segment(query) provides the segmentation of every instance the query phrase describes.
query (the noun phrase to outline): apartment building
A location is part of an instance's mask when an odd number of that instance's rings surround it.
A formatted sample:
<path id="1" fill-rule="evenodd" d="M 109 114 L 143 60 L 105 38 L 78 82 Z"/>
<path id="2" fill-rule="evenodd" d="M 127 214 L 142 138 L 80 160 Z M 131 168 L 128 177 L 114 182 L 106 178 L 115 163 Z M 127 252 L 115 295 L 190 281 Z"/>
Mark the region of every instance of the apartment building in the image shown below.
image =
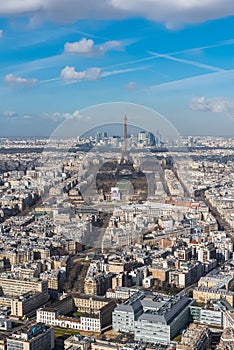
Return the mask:
<path id="1" fill-rule="evenodd" d="M 110 326 L 112 322 L 112 313 L 116 305 L 114 302 L 110 302 L 104 306 L 99 310 L 95 313 L 85 314 L 85 313 L 78 317 L 68 317 L 63 315 L 69 311 L 62 313 L 62 309 L 47 307 L 41 308 L 37 310 L 37 322 L 41 322 L 50 325 L 60 327 L 86 331 L 101 332 L 105 328 Z"/>
<path id="2" fill-rule="evenodd" d="M 54 333 L 53 328 L 49 328 L 44 326 L 43 324 L 39 323 L 39 324 L 22 329 L 17 333 L 13 333 L 11 336 L 7 337 L 7 350 L 50 350 L 54 349 Z"/>
<path id="3" fill-rule="evenodd" d="M 0 286 L 2 290 L 4 295 L 9 296 L 18 296 L 28 292 L 36 292 L 43 293 L 48 291 L 48 282 L 36 278 L 26 279 L 20 279 L 11 274 L 1 274 L 0 277 Z"/>
<path id="4" fill-rule="evenodd" d="M 234 292 L 225 290 L 226 289 L 220 289 L 216 287 L 212 288 L 209 288 L 204 286 L 200 286 L 193 289 L 193 299 L 194 299 L 198 302 L 206 303 L 211 300 L 214 299 L 218 300 L 221 299 L 226 299 L 232 307 L 233 305 L 234 307 Z"/>
<path id="5" fill-rule="evenodd" d="M 108 304 L 111 300 L 106 298 L 107 297 L 96 296 L 83 294 L 79 294 L 73 293 L 72 295 L 74 302 L 74 304 L 77 309 L 77 311 L 85 313 L 94 313 L 98 312 L 101 308 Z"/>
<path id="6" fill-rule="evenodd" d="M 209 348 L 210 338 L 210 333 L 209 329 L 203 326 L 198 325 L 194 324 L 191 324 L 184 334 L 183 334 L 181 342 L 177 347 L 176 349 L 181 350 L 206 350 Z"/>
<path id="7" fill-rule="evenodd" d="M 48 292 L 37 293 L 27 292 L 29 293 L 24 293 L 23 295 L 16 297 L 13 298 L 11 302 L 11 315 L 22 317 L 26 315 L 28 316 L 29 315 L 34 312 L 37 308 L 43 305 L 48 302 L 49 298 L 49 296 Z"/>

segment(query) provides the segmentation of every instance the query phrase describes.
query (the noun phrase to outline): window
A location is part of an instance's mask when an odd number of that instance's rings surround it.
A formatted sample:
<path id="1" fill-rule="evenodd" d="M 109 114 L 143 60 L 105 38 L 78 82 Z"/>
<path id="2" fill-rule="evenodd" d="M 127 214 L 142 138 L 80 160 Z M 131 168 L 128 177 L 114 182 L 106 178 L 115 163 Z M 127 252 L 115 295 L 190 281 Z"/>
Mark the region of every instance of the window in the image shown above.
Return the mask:
<path id="1" fill-rule="evenodd" d="M 17 342 L 17 343 L 14 341 L 11 341 L 7 342 L 7 349 L 10 350 L 21 350 L 25 347 L 24 346 L 22 342 L 21 344 Z"/>

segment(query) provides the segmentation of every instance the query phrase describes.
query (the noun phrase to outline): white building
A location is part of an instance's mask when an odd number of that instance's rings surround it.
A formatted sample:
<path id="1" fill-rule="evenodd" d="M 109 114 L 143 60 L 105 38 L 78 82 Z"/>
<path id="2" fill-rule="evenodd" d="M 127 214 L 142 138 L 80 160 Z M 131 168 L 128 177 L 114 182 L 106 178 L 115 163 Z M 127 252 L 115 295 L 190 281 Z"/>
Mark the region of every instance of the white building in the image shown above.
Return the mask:
<path id="1" fill-rule="evenodd" d="M 58 311 L 56 310 L 51 310 L 48 308 L 42 308 L 37 310 L 37 322 L 41 322 L 46 324 L 47 325 L 78 330 L 97 332 L 101 332 L 102 326 L 101 318 L 97 315 L 87 316 L 81 316 L 80 318 L 61 316 L 58 315 Z"/>

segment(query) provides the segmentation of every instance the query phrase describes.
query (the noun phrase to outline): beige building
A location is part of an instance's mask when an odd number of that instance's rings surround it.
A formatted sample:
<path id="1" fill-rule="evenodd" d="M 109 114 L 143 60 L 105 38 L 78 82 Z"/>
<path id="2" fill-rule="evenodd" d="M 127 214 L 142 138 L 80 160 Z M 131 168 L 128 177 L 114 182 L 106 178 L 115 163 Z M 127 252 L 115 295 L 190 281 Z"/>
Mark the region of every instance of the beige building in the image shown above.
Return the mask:
<path id="1" fill-rule="evenodd" d="M 64 267 L 66 268 L 67 266 L 68 256 L 64 256 L 64 257 L 56 259 L 53 260 L 53 264 L 54 264 L 53 268 L 56 269 L 60 269 L 58 268 Z"/>
<path id="2" fill-rule="evenodd" d="M 104 297 L 90 295 L 82 294 L 72 294 L 75 306 L 76 307 L 78 312 L 91 313 L 96 313 L 103 307 L 108 304 L 111 300 Z"/>
<path id="3" fill-rule="evenodd" d="M 193 323 L 189 327 L 183 335 L 181 341 L 181 342 L 176 348 L 176 349 L 181 350 L 205 350 L 209 349 L 210 337 L 210 333 L 209 329 L 203 326 L 197 325 Z"/>
<path id="4" fill-rule="evenodd" d="M 65 282 L 66 276 L 66 272 L 65 268 L 60 268 L 47 271 L 46 271 L 40 274 L 40 279 L 41 279 L 48 282 L 48 287 L 51 293 L 52 292 L 56 292 L 61 291 L 63 290 L 63 286 Z"/>
<path id="5" fill-rule="evenodd" d="M 137 291 L 137 289 L 133 288 L 121 287 L 117 287 L 113 290 L 114 289 L 109 289 L 106 293 L 106 297 L 112 299 L 116 299 L 125 300 L 127 299 Z"/>
<path id="6" fill-rule="evenodd" d="M 128 263 L 120 261 L 109 261 L 108 264 L 108 270 L 109 272 L 118 274 L 125 271 L 130 271 L 132 269 L 133 265 L 133 263 L 129 262 Z"/>
<path id="7" fill-rule="evenodd" d="M 210 288 L 217 286 L 218 285 L 220 289 L 221 287 L 221 286 L 227 290 L 228 290 L 230 285 L 233 280 L 233 276 L 229 275 L 223 275 L 219 274 L 211 275 L 209 273 L 209 275 L 201 277 L 198 282 L 198 287 L 202 286 Z"/>
<path id="8" fill-rule="evenodd" d="M 29 315 L 33 312 L 39 307 L 43 305 L 48 302 L 49 298 L 49 294 L 47 292 L 43 292 L 41 293 L 26 293 L 18 297 L 15 297 L 11 302 L 11 315 L 22 317 L 26 315 L 28 316 Z"/>
<path id="9" fill-rule="evenodd" d="M 97 283 L 99 282 L 94 278 L 92 279 L 86 279 L 84 285 L 84 293 L 87 294 L 93 295 L 97 295 L 98 285 L 101 283 Z"/>
<path id="10" fill-rule="evenodd" d="M 156 279 L 158 279 L 163 282 L 166 281 L 168 281 L 169 277 L 169 271 L 171 271 L 167 268 L 157 267 L 159 268 L 153 267 L 149 267 L 149 273 L 153 275 L 152 276 Z"/>
<path id="11" fill-rule="evenodd" d="M 222 333 L 219 345 L 215 348 L 218 350 L 233 350 L 234 346 L 234 332 L 233 328 L 227 328 L 225 329 L 224 329 L 223 333 Z"/>
<path id="12" fill-rule="evenodd" d="M 12 298 L 8 297 L 0 296 L 0 306 L 4 306 L 11 307 L 11 304 Z"/>
<path id="13" fill-rule="evenodd" d="M 108 342 L 100 340 L 99 340 L 97 341 L 96 342 L 91 344 L 91 350 L 115 350 L 119 348 L 121 349 L 121 346 L 118 346 L 120 345 L 113 342 Z"/>
<path id="14" fill-rule="evenodd" d="M 4 336 L 0 338 L 0 350 L 6 350 L 6 339 Z"/>
<path id="15" fill-rule="evenodd" d="M 112 278 L 112 289 L 115 289 L 117 287 L 122 287 L 123 285 L 123 281 L 124 277 L 123 273 L 120 273 L 118 274 Z"/>
<path id="16" fill-rule="evenodd" d="M 4 274 L 0 275 L 0 286 L 2 290 L 4 295 L 9 296 L 18 296 L 28 292 L 38 292 L 42 293 L 48 291 L 48 285 L 47 281 L 43 281 L 39 279 L 35 278 L 29 279 L 19 279 L 15 277 L 12 275 L 11 275 Z"/>
<path id="17" fill-rule="evenodd" d="M 50 256 L 50 249 L 45 247 L 41 248 L 36 248 L 33 250 L 34 254 L 35 255 L 40 259 L 45 260 L 49 258 Z"/>
<path id="18" fill-rule="evenodd" d="M 96 295 L 104 295 L 109 288 L 111 287 L 112 282 L 112 278 L 113 276 L 111 274 L 107 275 L 101 273 L 92 277 L 88 277 L 85 279 L 84 286 L 84 292 L 85 294 Z"/>
<path id="19" fill-rule="evenodd" d="M 124 271 L 124 262 L 122 262 L 110 261 L 108 264 L 108 268 L 109 272 L 116 273 L 116 274 L 120 273 Z"/>
<path id="20" fill-rule="evenodd" d="M 172 248 L 175 243 L 173 240 L 165 238 L 161 238 L 158 242 L 158 245 L 163 248 L 165 249 Z"/>
<path id="21" fill-rule="evenodd" d="M 21 263 L 24 263 L 29 261 L 32 260 L 33 256 L 33 252 L 29 250 L 20 250 L 16 251 L 11 250 L 9 251 L 5 250 L 0 253 L 0 258 L 3 259 L 4 257 L 9 260 L 10 264 L 13 265 Z"/>
<path id="22" fill-rule="evenodd" d="M 224 328 L 233 328 L 234 330 L 234 312 L 230 310 L 227 310 L 224 314 L 223 324 Z"/>
<path id="23" fill-rule="evenodd" d="M 193 291 L 193 299 L 194 299 L 198 302 L 206 303 L 212 299 L 218 300 L 221 299 L 226 299 L 233 308 L 234 304 L 233 302 L 234 300 L 234 292 L 228 291 L 224 289 L 209 288 L 202 286 L 200 287 L 196 287 Z"/>
<path id="24" fill-rule="evenodd" d="M 89 338 L 82 338 L 79 336 L 71 336 L 65 340 L 64 343 L 64 349 L 66 350 L 77 349 L 75 348 L 82 350 L 90 350 L 91 348 L 91 342 Z"/>

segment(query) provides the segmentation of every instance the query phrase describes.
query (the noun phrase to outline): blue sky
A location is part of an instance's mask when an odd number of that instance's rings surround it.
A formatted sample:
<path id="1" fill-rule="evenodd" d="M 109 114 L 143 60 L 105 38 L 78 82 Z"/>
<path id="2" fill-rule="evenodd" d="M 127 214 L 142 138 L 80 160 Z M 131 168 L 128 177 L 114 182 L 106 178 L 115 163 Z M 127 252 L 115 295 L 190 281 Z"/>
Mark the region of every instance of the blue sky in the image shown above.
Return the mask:
<path id="1" fill-rule="evenodd" d="M 233 58 L 234 50 L 234 2 L 230 0 L 185 0 L 110 0 L 88 1 L 74 0 L 25 0 L 22 5 L 21 0 L 8 0 L 5 5 L 0 5 L 0 115 L 1 124 L 0 136 L 26 136 L 49 135 L 65 118 L 75 118 L 78 111 L 96 104 L 121 101 L 136 103 L 155 109 L 171 122 L 181 135 L 222 135 L 233 136 L 234 126 L 234 98 L 233 94 L 234 82 Z"/>

